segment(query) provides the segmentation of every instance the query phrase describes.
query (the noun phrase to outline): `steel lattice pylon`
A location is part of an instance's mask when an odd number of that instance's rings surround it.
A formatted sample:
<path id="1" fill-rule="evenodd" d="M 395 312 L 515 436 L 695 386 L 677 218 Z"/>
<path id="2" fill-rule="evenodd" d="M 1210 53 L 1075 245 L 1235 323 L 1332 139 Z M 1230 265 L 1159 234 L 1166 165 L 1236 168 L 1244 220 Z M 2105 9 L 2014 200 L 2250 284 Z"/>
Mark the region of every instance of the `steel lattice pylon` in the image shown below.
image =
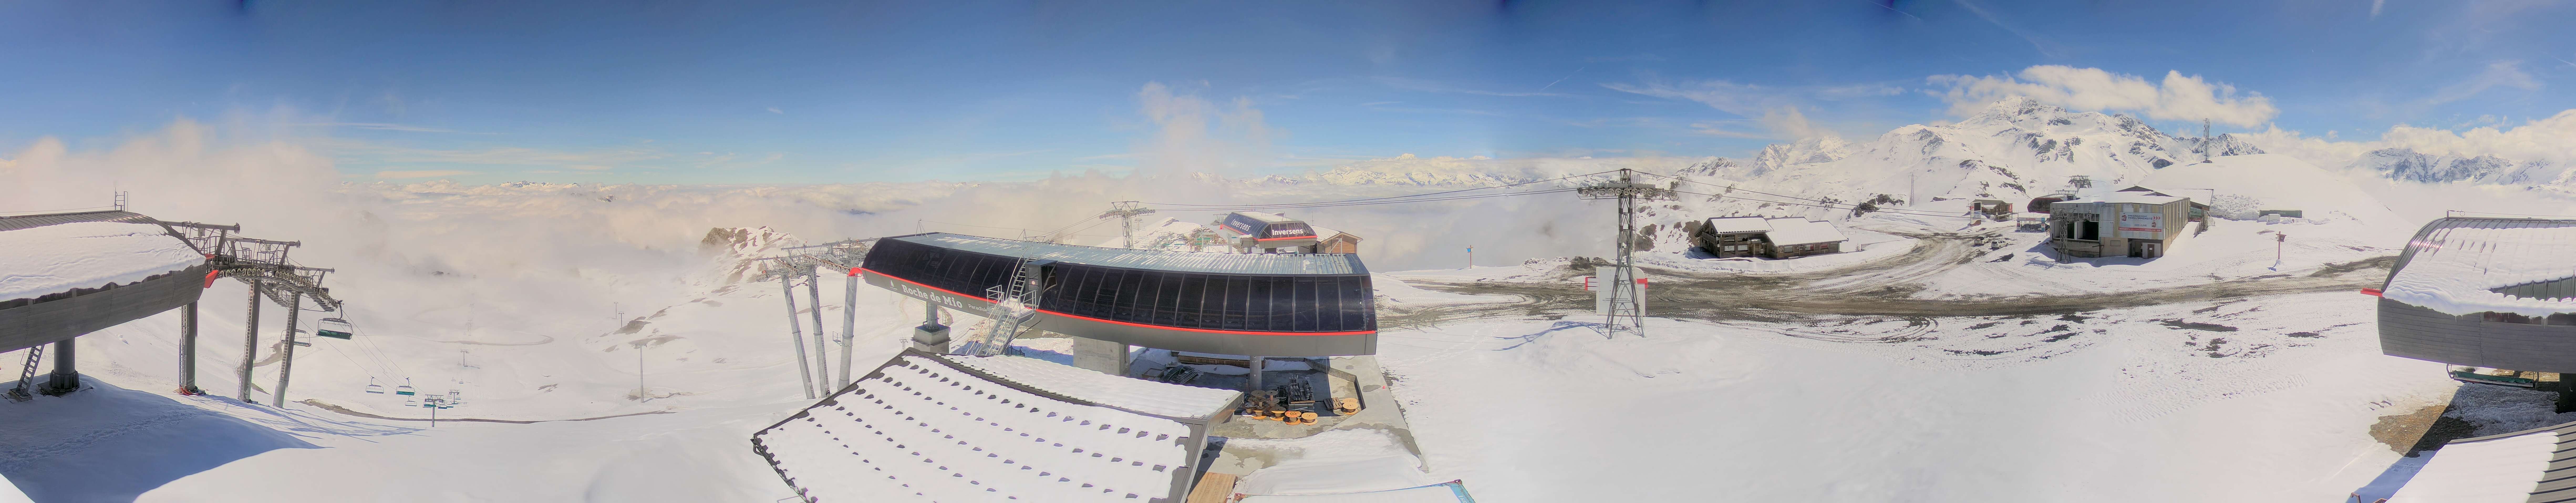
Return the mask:
<path id="1" fill-rule="evenodd" d="M 1635 240 L 1636 200 L 1670 200 L 1676 197 L 1671 189 L 1633 182 L 1634 170 L 1620 169 L 1616 181 L 1578 188 L 1578 195 L 1584 199 L 1617 199 L 1616 263 L 1610 278 L 1597 278 L 1598 288 L 1605 288 L 1610 299 L 1604 329 L 1606 335 L 1614 335 L 1621 331 L 1631 331 L 1643 335 L 1642 291 L 1639 287 L 1632 259 Z M 1627 324 L 1622 326 L 1622 318 L 1627 318 Z"/>

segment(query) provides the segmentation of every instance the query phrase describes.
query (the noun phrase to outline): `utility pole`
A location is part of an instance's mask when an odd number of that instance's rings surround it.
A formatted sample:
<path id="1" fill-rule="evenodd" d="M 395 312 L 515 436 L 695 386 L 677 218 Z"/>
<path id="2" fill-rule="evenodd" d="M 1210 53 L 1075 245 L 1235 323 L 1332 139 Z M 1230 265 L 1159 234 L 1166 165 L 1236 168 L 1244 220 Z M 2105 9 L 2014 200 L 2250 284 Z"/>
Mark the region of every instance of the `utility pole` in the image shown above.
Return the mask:
<path id="1" fill-rule="evenodd" d="M 1466 248 L 1467 268 L 1472 270 L 1473 264 L 1473 246 L 1469 244 Z"/>
<path id="2" fill-rule="evenodd" d="M 291 367 L 303 293 L 290 293 L 290 304 L 284 337 L 280 349 L 280 371 L 277 388 L 272 391 L 272 407 L 282 407 L 291 373 Z"/>
<path id="3" fill-rule="evenodd" d="M 787 319 L 790 323 L 791 341 L 795 347 L 795 356 L 799 365 L 802 382 L 801 388 L 804 392 L 806 400 L 817 398 L 813 391 L 815 387 L 809 360 L 805 350 L 802 333 L 796 316 L 797 312 L 791 281 L 793 276 L 782 272 L 778 275 L 787 306 Z"/>
<path id="4" fill-rule="evenodd" d="M 1120 201 L 1111 203 L 1111 209 L 1103 213 L 1099 218 L 1119 218 L 1121 223 L 1122 243 L 1122 248 L 1133 249 L 1133 218 L 1140 215 L 1156 213 L 1153 209 L 1143 206 L 1141 202 L 1135 201 Z"/>
<path id="5" fill-rule="evenodd" d="M 636 342 L 637 364 L 638 390 L 638 402 L 641 403 L 650 398 L 646 390 L 644 375 L 644 366 L 645 360 L 644 356 L 645 344 L 640 341 Z"/>
<path id="6" fill-rule="evenodd" d="M 1609 300 L 1605 316 L 1605 335 L 1612 336 L 1623 329 L 1643 335 L 1642 291 L 1639 287 L 1632 259 L 1634 249 L 1636 201 L 1640 199 L 1653 200 L 1670 200 L 1676 197 L 1673 191 L 1648 184 L 1634 183 L 1632 169 L 1620 169 L 1617 181 L 1578 188 L 1578 195 L 1584 199 L 1617 199 L 1616 263 L 1600 281 Z M 1628 317 L 1628 326 L 1621 326 L 1621 317 Z"/>

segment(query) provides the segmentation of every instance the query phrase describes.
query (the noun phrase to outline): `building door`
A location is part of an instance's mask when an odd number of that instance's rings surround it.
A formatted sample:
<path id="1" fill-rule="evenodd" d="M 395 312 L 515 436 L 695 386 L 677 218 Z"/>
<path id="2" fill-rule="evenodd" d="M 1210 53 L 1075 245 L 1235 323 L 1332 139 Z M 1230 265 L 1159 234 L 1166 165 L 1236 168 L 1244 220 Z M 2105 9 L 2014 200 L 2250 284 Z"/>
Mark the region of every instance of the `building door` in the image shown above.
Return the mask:
<path id="1" fill-rule="evenodd" d="M 2160 243 L 2151 242 L 2142 243 L 2143 249 L 2142 257 L 2147 258 L 2156 258 L 2161 256 Z"/>
<path id="2" fill-rule="evenodd" d="M 2146 257 L 2145 252 L 2145 246 L 2147 243 L 2141 241 L 2129 240 L 2128 257 Z"/>

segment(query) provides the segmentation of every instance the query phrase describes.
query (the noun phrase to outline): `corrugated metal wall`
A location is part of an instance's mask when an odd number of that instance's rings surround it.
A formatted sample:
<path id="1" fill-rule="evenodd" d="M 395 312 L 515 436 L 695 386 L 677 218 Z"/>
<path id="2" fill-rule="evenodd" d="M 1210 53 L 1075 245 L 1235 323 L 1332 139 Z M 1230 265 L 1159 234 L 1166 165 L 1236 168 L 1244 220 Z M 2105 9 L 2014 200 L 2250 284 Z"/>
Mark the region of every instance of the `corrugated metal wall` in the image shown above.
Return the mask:
<path id="1" fill-rule="evenodd" d="M 2489 321 L 2477 316 L 2454 316 L 2387 299 L 2378 302 L 2378 318 L 2383 354 L 2451 364 L 2518 370 L 2567 373 L 2576 372 L 2576 326 L 2531 324 Z"/>

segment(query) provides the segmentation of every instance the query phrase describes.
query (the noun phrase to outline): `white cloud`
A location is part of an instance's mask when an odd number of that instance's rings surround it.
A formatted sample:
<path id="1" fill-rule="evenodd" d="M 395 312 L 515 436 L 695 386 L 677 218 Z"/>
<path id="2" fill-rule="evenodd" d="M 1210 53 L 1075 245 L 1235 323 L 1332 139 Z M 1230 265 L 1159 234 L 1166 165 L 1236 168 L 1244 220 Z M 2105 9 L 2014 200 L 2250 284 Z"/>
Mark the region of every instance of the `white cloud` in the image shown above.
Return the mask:
<path id="1" fill-rule="evenodd" d="M 1945 89 L 1933 93 L 1952 105 L 1951 112 L 1964 117 L 1999 99 L 2017 95 L 2080 111 L 2136 112 L 2157 120 L 2205 120 L 2237 126 L 2254 126 L 2267 122 L 2279 112 L 2266 97 L 2250 91 L 2240 96 L 2231 84 L 2209 82 L 2198 76 L 2188 76 L 2170 70 L 2160 84 L 2138 76 L 2112 73 L 2098 68 L 2081 68 L 2053 65 L 2027 67 L 2016 76 L 1935 75 L 1926 82 Z"/>
<path id="2" fill-rule="evenodd" d="M 663 159 L 670 156 L 658 150 L 641 146 L 619 147 L 585 150 L 558 150 L 521 147 L 499 147 L 476 149 L 423 149 L 345 140 L 328 140 L 315 142 L 337 156 L 361 163 L 435 163 L 571 167 L 578 165 L 606 167 L 629 163 Z M 574 168 L 579 169 L 605 169 L 601 168 Z"/>
<path id="3" fill-rule="evenodd" d="M 2576 108 L 2509 128 L 2490 126 L 2457 131 L 2402 125 L 2394 126 L 2373 142 L 2337 141 L 2331 132 L 2323 137 L 2307 137 L 2298 132 L 2274 128 L 2250 135 L 2250 141 L 2268 151 L 2291 155 L 2321 166 L 2345 166 L 2369 151 L 2387 148 L 2404 148 L 2426 153 L 2465 156 L 2491 155 L 2515 161 L 2547 161 L 2560 166 L 2576 164 L 2576 143 L 2567 140 L 2576 137 Z"/>
<path id="4" fill-rule="evenodd" d="M 1180 93 L 1159 82 L 1148 82 L 1137 94 L 1141 112 L 1157 129 L 1137 147 L 1140 171 L 1154 175 L 1200 172 L 1241 175 L 1272 166 L 1274 159 L 1269 149 L 1275 132 L 1266 123 L 1264 113 L 1248 98 L 1239 97 L 1223 103 L 1196 95 Z"/>
<path id="5" fill-rule="evenodd" d="M 2441 88 L 2425 100 L 2424 105 L 2428 106 L 2460 101 L 2499 86 L 2530 90 L 2537 89 L 2542 85 L 2529 74 L 2521 70 L 2519 61 L 2499 61 L 2490 64 L 2479 73 L 2465 80 Z"/>
<path id="6" fill-rule="evenodd" d="M 2369 12 L 2370 19 L 2375 19 L 2380 16 L 2383 11 L 2385 0 L 2372 0 Z"/>
<path id="7" fill-rule="evenodd" d="M 1793 96 L 1800 92 L 1720 80 L 1681 83 L 1651 81 L 1641 84 L 1607 83 L 1602 86 L 1615 90 L 1649 96 L 1694 101 L 1728 113 L 1753 119 L 1767 130 L 1766 139 L 1798 139 L 1835 136 L 1832 132 L 1816 126 L 1799 109 Z M 1741 138 L 1742 133 L 1693 124 L 1698 133 Z"/>
<path id="8" fill-rule="evenodd" d="M 448 177 L 477 174 L 473 172 L 457 170 L 386 170 L 377 172 L 373 176 L 378 179 L 410 179 Z"/>
<path id="9" fill-rule="evenodd" d="M 325 127 L 341 127 L 361 129 L 413 132 L 456 133 L 461 132 L 455 130 L 411 125 L 387 123 L 328 122 L 318 122 L 314 123 L 292 124 L 298 126 Z"/>
<path id="10" fill-rule="evenodd" d="M 783 110 L 777 107 L 767 107 L 766 110 L 767 111 L 774 114 L 784 114 Z"/>

